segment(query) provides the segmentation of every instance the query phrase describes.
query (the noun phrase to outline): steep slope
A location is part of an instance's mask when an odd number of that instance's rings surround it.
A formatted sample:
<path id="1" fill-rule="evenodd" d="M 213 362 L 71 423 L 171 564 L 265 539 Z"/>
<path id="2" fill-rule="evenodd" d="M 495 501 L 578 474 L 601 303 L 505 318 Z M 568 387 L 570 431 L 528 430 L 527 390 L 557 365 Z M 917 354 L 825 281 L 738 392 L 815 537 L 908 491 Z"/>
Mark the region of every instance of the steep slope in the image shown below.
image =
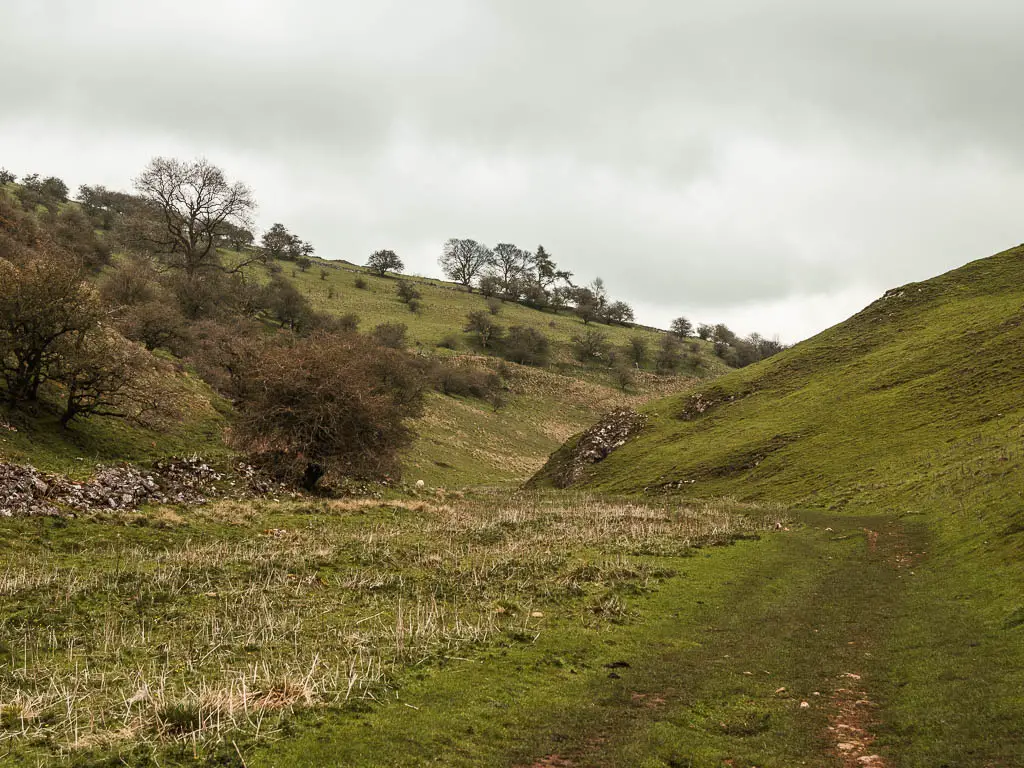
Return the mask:
<path id="1" fill-rule="evenodd" d="M 693 495 L 731 495 L 810 505 L 840 507 L 884 502 L 917 509 L 930 497 L 962 498 L 966 489 L 985 484 L 990 495 L 1019 504 L 1022 486 L 1021 443 L 1024 426 L 1024 246 L 973 263 L 939 277 L 893 290 L 853 318 L 763 363 L 730 374 L 695 391 L 660 400 L 648 406 L 649 424 L 642 433 L 588 472 L 581 484 L 604 491 L 635 493 L 667 491 Z M 539 479 L 549 476 L 571 445 L 555 455 Z"/>

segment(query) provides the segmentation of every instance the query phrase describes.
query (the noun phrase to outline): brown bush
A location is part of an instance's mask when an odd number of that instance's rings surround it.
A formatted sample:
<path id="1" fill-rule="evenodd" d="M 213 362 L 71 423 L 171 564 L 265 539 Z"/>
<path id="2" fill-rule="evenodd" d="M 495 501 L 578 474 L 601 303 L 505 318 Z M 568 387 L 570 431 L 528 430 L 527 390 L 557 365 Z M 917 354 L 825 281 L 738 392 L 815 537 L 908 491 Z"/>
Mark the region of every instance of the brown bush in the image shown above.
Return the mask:
<path id="1" fill-rule="evenodd" d="M 422 379 L 405 354 L 374 345 L 370 340 L 355 334 L 318 334 L 283 345 L 270 346 L 259 355 L 248 372 L 238 408 L 239 417 L 233 436 L 235 444 L 278 476 L 311 490 L 327 472 L 367 478 L 397 471 L 396 453 L 414 437 L 405 420 L 420 413 L 423 391 Z"/>

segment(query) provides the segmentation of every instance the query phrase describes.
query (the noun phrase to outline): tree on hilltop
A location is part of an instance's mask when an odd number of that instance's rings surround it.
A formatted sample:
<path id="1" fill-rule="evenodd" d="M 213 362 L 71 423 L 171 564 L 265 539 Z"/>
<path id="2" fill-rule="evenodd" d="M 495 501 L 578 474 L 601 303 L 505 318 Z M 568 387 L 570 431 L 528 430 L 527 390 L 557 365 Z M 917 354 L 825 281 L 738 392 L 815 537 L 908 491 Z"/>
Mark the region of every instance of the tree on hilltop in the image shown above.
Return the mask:
<path id="1" fill-rule="evenodd" d="M 683 338 L 691 336 L 693 332 L 693 324 L 685 317 L 681 316 L 676 318 L 671 322 L 670 331 L 678 337 Z"/>
<path id="2" fill-rule="evenodd" d="M 370 255 L 366 265 L 368 269 L 382 277 L 388 272 L 400 273 L 404 271 L 404 264 L 400 257 L 392 250 L 377 250 Z"/>
<path id="3" fill-rule="evenodd" d="M 472 282 L 482 275 L 485 269 L 493 264 L 494 260 L 492 252 L 485 246 L 472 239 L 458 239 L 452 238 L 445 243 L 442 255 L 438 259 L 446 277 L 465 286 L 472 292 Z"/>

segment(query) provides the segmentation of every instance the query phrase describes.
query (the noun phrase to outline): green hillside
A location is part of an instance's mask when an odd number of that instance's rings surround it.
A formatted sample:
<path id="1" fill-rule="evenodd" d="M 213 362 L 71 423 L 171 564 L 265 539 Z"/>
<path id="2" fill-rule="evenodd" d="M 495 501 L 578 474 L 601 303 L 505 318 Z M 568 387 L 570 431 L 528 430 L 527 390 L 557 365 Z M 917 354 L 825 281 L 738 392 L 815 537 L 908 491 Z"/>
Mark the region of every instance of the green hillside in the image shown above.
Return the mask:
<path id="1" fill-rule="evenodd" d="M 470 338 L 463 330 L 469 312 L 488 310 L 488 300 L 478 292 L 467 292 L 464 287 L 446 281 L 418 276 L 396 276 L 380 277 L 359 266 L 344 261 L 316 260 L 305 272 L 283 262 L 283 274 L 297 286 L 316 310 L 339 315 L 354 313 L 360 320 L 360 330 L 369 331 L 377 324 L 386 322 L 407 324 L 410 339 L 416 346 L 431 348 L 453 335 L 460 338 L 457 351 L 475 351 Z M 585 330 L 584 323 L 570 311 L 540 311 L 515 302 L 505 301 L 495 319 L 502 327 L 525 326 L 534 328 L 545 334 L 554 344 L 553 363 L 556 368 L 591 378 L 595 377 L 610 381 L 606 371 L 581 365 L 574 357 L 570 348 L 571 339 Z M 636 335 L 646 340 L 651 353 L 651 360 L 645 367 L 652 368 L 653 356 L 663 332 L 653 328 L 591 323 L 590 327 L 604 333 L 612 346 L 621 347 Z M 711 343 L 690 339 L 699 350 L 701 364 L 696 372 L 706 375 L 718 374 L 730 369 L 714 355 Z M 400 279 L 412 282 L 422 295 L 420 312 L 412 313 L 395 293 Z M 367 287 L 360 289 L 355 285 L 361 278 Z"/>
<path id="2" fill-rule="evenodd" d="M 851 319 L 773 358 L 697 389 L 650 403 L 644 428 L 602 462 L 586 468 L 578 485 L 608 493 L 637 494 L 666 500 L 728 495 L 738 499 L 781 502 L 789 506 L 798 535 L 788 546 L 792 559 L 781 576 L 766 576 L 762 565 L 737 566 L 734 573 L 758 572 L 759 601 L 774 601 L 780 582 L 792 586 L 807 563 L 820 575 L 818 586 L 801 587 L 792 606 L 767 615 L 784 624 L 778 636 L 798 644 L 806 624 L 829 611 L 860 605 L 838 623 L 833 647 L 870 645 L 871 650 L 842 665 L 864 664 L 880 708 L 867 720 L 874 735 L 854 744 L 845 765 L 952 766 L 1020 765 L 1024 750 L 1020 735 L 1024 698 L 1024 388 L 1024 252 L 1023 245 L 929 280 L 895 289 Z M 841 556 L 798 549 L 824 528 L 832 548 L 848 542 L 861 561 L 840 576 L 831 574 Z M 535 485 L 548 483 L 573 455 L 570 440 L 535 479 Z M 870 762 L 871 740 L 886 760 Z M 873 583 L 859 583 L 875 568 Z"/>
<path id="3" fill-rule="evenodd" d="M 1020 395 L 1024 381 L 1024 250 L 1024 246 L 975 262 L 937 278 L 892 290 L 858 315 L 773 358 L 721 378 L 697 390 L 654 402 L 646 409 L 651 418 L 645 431 L 592 470 L 585 484 L 603 491 L 727 495 L 838 509 L 883 503 L 907 510 L 922 509 L 931 498 L 961 498 L 980 487 L 1007 510 L 1020 505 L 1024 403 Z"/>

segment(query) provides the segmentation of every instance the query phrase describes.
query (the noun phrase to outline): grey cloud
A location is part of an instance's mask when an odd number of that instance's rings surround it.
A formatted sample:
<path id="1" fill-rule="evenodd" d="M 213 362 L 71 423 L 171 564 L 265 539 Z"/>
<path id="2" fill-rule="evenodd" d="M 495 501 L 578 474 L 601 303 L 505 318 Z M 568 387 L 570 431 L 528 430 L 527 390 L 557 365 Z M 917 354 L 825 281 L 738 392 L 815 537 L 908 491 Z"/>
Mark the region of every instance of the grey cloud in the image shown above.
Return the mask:
<path id="1" fill-rule="evenodd" d="M 354 2 L 59 2 L 54 0 L 0 9 L 0 26 L 13 31 L 0 51 L 0 104 L 0 165 L 62 174 L 75 184 L 116 177 L 126 186 L 139 167 L 138 146 L 206 155 L 256 187 L 265 221 L 286 220 L 328 256 L 358 260 L 375 247 L 399 247 L 417 271 L 435 272 L 436 248 L 452 234 L 546 246 L 581 276 L 602 275 L 617 294 L 644 307 L 649 322 L 663 323 L 679 310 L 736 317 L 764 332 L 810 333 L 835 320 L 822 297 L 862 287 L 864 294 L 932 274 L 1012 243 L 1017 222 L 1011 202 L 1024 174 L 1020 135 L 1024 103 L 1014 97 L 1024 54 L 1017 38 L 1024 16 L 1020 3 L 868 0 L 853 5 L 802 0 L 725 0 L 721 3 L 473 0 Z M 76 141 L 84 152 L 67 152 L 66 167 L 40 167 Z"/>

